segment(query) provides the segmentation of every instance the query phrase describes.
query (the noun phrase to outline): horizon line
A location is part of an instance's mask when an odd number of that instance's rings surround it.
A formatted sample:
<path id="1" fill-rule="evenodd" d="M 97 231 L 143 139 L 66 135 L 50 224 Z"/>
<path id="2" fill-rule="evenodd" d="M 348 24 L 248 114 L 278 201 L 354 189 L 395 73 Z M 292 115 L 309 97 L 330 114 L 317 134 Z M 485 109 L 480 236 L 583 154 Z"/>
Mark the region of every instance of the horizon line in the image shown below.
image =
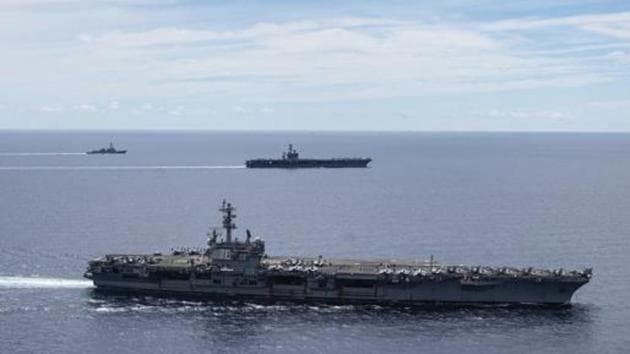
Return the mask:
<path id="1" fill-rule="evenodd" d="M 356 130 L 334 129 L 280 129 L 276 130 L 264 129 L 207 129 L 203 128 L 199 129 L 177 128 L 0 128 L 0 132 L 27 132 L 58 133 L 62 132 L 71 133 L 79 133 L 84 132 L 88 133 L 109 132 L 134 133 L 134 132 L 177 133 L 511 133 L 509 134 L 522 133 L 524 134 L 531 133 L 590 134 L 629 134 L 630 130 L 620 130 L 616 131 L 608 130 L 505 130 Z"/>

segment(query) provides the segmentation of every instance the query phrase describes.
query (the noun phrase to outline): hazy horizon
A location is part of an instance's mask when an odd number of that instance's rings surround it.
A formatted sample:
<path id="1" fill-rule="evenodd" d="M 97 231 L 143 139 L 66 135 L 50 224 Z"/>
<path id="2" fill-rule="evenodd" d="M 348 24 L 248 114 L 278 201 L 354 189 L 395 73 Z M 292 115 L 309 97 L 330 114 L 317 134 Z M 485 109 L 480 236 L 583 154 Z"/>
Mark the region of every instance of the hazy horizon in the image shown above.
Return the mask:
<path id="1" fill-rule="evenodd" d="M 425 133 L 464 134 L 468 133 L 509 134 L 536 134 L 534 133 L 547 134 L 630 134 L 630 130 L 625 131 L 567 130 L 345 130 L 323 129 L 316 130 L 298 129 L 209 129 L 202 128 L 200 129 L 188 128 L 51 128 L 0 128 L 0 132 L 23 132 L 28 133 L 35 132 L 50 133 L 66 132 L 71 133 L 92 132 L 96 133 L 103 132 L 118 132 L 123 133 L 144 132 L 149 133 L 153 132 L 158 133 L 196 133 L 194 132 L 203 133 L 205 132 L 212 133 L 303 133 L 307 134 L 314 133 L 363 133 L 367 134 L 390 133 L 394 134 L 401 133 Z"/>

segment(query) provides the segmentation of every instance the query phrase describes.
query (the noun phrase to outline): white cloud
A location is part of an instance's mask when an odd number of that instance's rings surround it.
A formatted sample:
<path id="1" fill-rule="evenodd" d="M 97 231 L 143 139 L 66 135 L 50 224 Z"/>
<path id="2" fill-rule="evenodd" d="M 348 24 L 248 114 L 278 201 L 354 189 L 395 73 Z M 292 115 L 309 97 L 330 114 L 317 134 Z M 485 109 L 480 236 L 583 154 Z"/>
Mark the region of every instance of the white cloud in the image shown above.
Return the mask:
<path id="1" fill-rule="evenodd" d="M 119 109 L 119 105 L 117 101 L 111 101 L 108 103 L 102 104 L 82 103 L 71 105 L 66 106 L 61 104 L 55 104 L 43 105 L 36 110 L 43 113 L 75 112 L 82 113 L 91 113 L 112 111 L 116 111 Z"/>
<path id="2" fill-rule="evenodd" d="M 169 114 L 175 116 L 182 116 L 180 115 L 184 114 L 184 107 L 182 106 L 178 106 L 174 108 L 169 110 L 168 113 Z"/>
<path id="3" fill-rule="evenodd" d="M 268 114 L 276 112 L 274 111 L 276 110 L 270 107 L 264 106 L 266 107 L 261 107 L 259 110 L 260 113 Z"/>
<path id="4" fill-rule="evenodd" d="M 496 21 L 480 25 L 479 27 L 488 31 L 508 31 L 537 29 L 546 27 L 565 26 L 582 27 L 586 26 L 607 24 L 616 25 L 622 23 L 626 24 L 630 22 L 630 12 L 618 12 L 616 13 L 580 15 L 542 19 L 538 18 L 520 18 Z"/>
<path id="5" fill-rule="evenodd" d="M 78 112 L 89 113 L 91 113 L 99 111 L 99 109 L 95 106 L 91 104 L 89 104 L 83 103 L 85 104 L 81 104 L 74 106 L 74 110 Z"/>
<path id="6" fill-rule="evenodd" d="M 513 120 L 518 120 L 541 119 L 555 121 L 565 121 L 573 117 L 575 115 L 569 112 L 550 110 L 542 110 L 520 109 L 513 109 L 509 110 L 501 109 L 493 109 L 484 114 L 484 113 L 478 115 L 484 115 L 491 118 Z"/>
<path id="7" fill-rule="evenodd" d="M 628 115 L 630 111 L 630 99 L 626 100 L 614 100 L 592 101 L 587 103 L 587 107 L 592 108 L 598 110 L 611 110 L 616 111 L 621 113 L 625 113 L 624 115 Z"/>
<path id="8" fill-rule="evenodd" d="M 247 114 L 251 112 L 251 110 L 247 108 L 240 105 L 237 105 L 233 107 L 234 112 L 241 114 Z"/>
<path id="9" fill-rule="evenodd" d="M 583 15 L 543 19 L 529 18 L 514 19 L 499 21 L 483 24 L 478 27 L 485 31 L 493 31 L 497 32 L 512 31 L 521 31 L 547 29 L 553 27 L 563 27 L 570 28 L 622 40 L 630 40 L 630 12 L 618 12 L 618 13 Z"/>
<path id="10" fill-rule="evenodd" d="M 384 27 L 403 24 L 404 22 L 383 19 L 361 18 L 341 18 L 318 21 L 299 21 L 283 23 L 259 23 L 244 30 L 224 31 L 219 31 L 195 29 L 169 27 L 163 28 L 156 28 L 151 30 L 139 32 L 129 32 L 115 31 L 96 35 L 83 33 L 77 36 L 80 41 L 96 45 L 109 45 L 125 47 L 164 45 L 178 45 L 217 41 L 232 41 L 266 39 L 271 41 L 293 34 L 301 33 L 306 35 L 318 31 L 333 31 L 329 34 L 335 35 L 335 31 L 339 30 L 373 26 Z"/>
<path id="11" fill-rule="evenodd" d="M 589 31 L 603 35 L 620 39 L 626 40 L 630 40 L 630 23 L 625 23 L 621 24 L 596 24 L 583 26 L 582 28 Z"/>
<path id="12" fill-rule="evenodd" d="M 227 32 L 221 32 L 198 30 L 175 28 L 158 28 L 153 30 L 142 32 L 122 32 L 118 31 L 106 33 L 101 35 L 82 34 L 77 37 L 79 40 L 90 44 L 101 45 L 109 45 L 125 47 L 147 46 L 165 44 L 182 44 L 216 40 L 232 40 L 241 38 L 245 38 L 243 34 L 239 34 Z"/>
<path id="13" fill-rule="evenodd" d="M 39 108 L 39 112 L 54 113 L 61 112 L 64 110 L 63 106 L 59 105 L 44 105 Z"/>
<path id="14" fill-rule="evenodd" d="M 107 104 L 106 109 L 114 111 L 118 110 L 120 107 L 120 106 L 119 102 L 114 100 L 115 101 L 111 101 Z"/>
<path id="15" fill-rule="evenodd" d="M 622 50 L 615 50 L 617 51 L 610 52 L 606 57 L 614 61 L 622 64 L 626 64 L 630 63 L 630 53 L 626 51 Z"/>
<path id="16" fill-rule="evenodd" d="M 262 99 L 280 97 L 285 100 L 319 100 L 384 97 L 431 94 L 437 92 L 487 91 L 576 86 L 608 80 L 604 73 L 591 72 L 578 61 L 565 57 L 526 56 L 513 49 L 511 41 L 468 26 L 428 25 L 417 23 L 355 18 L 347 19 L 277 23 L 263 23 L 232 31 L 193 30 L 184 28 L 159 28 L 142 32 L 114 32 L 80 36 L 92 58 L 107 60 L 104 66 L 123 65 L 128 72 L 137 75 L 136 83 L 160 82 L 182 87 L 204 94 L 219 93 L 224 96 L 247 96 Z"/>

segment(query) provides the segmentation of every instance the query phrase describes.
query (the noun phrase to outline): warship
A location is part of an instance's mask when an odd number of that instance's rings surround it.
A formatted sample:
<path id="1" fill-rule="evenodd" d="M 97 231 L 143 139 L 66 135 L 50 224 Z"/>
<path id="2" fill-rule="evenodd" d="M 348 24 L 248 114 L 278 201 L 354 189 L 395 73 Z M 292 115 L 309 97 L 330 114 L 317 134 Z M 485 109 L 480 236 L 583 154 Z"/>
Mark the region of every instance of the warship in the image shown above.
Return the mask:
<path id="1" fill-rule="evenodd" d="M 591 279 L 592 269 L 566 271 L 526 268 L 450 265 L 439 264 L 431 258 L 427 261 L 407 261 L 328 259 L 321 256 L 309 258 L 287 257 L 273 257 L 266 255 L 264 240 L 254 237 L 248 229 L 244 240 L 233 237 L 235 209 L 231 204 L 224 201 L 220 208 L 225 237 L 215 229 L 208 233 L 208 249 L 192 250 L 177 250 L 167 254 L 112 254 L 90 261 L 84 276 L 93 281 L 97 291 L 177 297 L 190 297 L 218 300 L 222 299 L 273 302 L 280 301 L 331 304 L 367 304 L 417 306 L 452 305 L 464 306 L 487 305 L 569 305 L 574 292 Z"/>
<path id="2" fill-rule="evenodd" d="M 246 167 L 249 168 L 365 168 L 371 160 L 371 158 L 341 158 L 319 159 L 308 159 L 300 158 L 298 152 L 294 149 L 292 144 L 289 144 L 288 151 L 282 154 L 282 159 L 252 159 L 246 161 Z"/>
<path id="3" fill-rule="evenodd" d="M 109 147 L 96 150 L 92 150 L 85 153 L 87 154 L 126 154 L 127 150 L 118 150 L 114 148 L 113 143 L 110 142 Z"/>

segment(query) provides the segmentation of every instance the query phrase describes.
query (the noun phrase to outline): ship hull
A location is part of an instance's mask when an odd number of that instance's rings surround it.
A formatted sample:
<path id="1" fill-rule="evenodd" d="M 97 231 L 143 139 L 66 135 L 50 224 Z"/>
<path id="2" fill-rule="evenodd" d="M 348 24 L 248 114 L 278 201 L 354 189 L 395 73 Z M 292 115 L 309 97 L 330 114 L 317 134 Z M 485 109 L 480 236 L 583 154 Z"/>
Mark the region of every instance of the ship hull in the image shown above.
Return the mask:
<path id="1" fill-rule="evenodd" d="M 90 155 L 95 154 L 126 154 L 127 151 L 125 150 L 120 150 L 122 151 L 111 152 L 107 152 L 91 151 L 85 153 Z"/>
<path id="2" fill-rule="evenodd" d="M 296 160 L 280 159 L 255 159 L 246 161 L 246 167 L 251 168 L 282 168 L 286 169 L 303 168 L 366 168 L 371 159 L 367 158 L 358 158 L 354 159 L 300 159 Z"/>
<path id="3" fill-rule="evenodd" d="M 344 304 L 415 305 L 419 306 L 436 305 L 454 305 L 458 306 L 479 305 L 549 305 L 558 306 L 569 305 L 573 293 L 585 283 L 581 281 L 543 281 L 516 279 L 509 279 L 480 283 L 463 283 L 458 279 L 441 280 L 427 280 L 409 284 L 379 284 L 375 283 L 370 286 L 354 287 L 333 284 L 323 289 L 317 285 L 314 279 L 304 279 L 303 283 L 298 285 L 278 284 L 271 279 L 262 279 L 253 286 L 235 286 L 240 276 L 221 276 L 222 282 L 231 286 L 222 286 L 205 279 L 171 280 L 157 280 L 125 279 L 121 275 L 112 274 L 93 277 L 94 284 L 99 291 L 135 294 L 148 294 L 156 296 L 183 297 L 192 297 L 204 299 L 231 299 L 261 301 L 283 301 Z"/>

